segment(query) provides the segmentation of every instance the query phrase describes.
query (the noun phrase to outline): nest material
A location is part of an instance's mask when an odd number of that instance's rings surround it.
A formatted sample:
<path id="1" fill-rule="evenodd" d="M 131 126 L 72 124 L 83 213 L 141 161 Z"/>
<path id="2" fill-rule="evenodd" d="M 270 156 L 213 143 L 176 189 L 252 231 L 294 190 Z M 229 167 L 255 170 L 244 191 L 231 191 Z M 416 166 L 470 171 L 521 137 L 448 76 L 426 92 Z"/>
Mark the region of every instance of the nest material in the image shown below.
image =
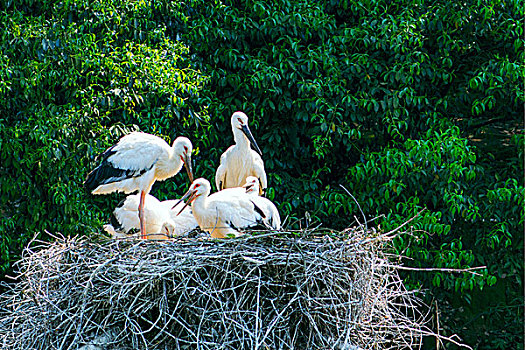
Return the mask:
<path id="1" fill-rule="evenodd" d="M 394 265 L 382 251 L 384 243 L 380 236 L 371 239 L 363 229 L 345 230 L 335 238 L 310 232 L 294 233 L 276 232 L 225 240 L 125 241 L 94 242 L 84 238 L 63 238 L 51 243 L 41 243 L 37 250 L 27 251 L 20 263 L 20 281 L 0 298 L 0 348 L 7 349 L 281 349 L 399 349 L 420 347 L 423 336 L 431 333 L 426 326 L 427 317 L 420 312 L 426 309 L 412 292 L 406 290 Z"/>

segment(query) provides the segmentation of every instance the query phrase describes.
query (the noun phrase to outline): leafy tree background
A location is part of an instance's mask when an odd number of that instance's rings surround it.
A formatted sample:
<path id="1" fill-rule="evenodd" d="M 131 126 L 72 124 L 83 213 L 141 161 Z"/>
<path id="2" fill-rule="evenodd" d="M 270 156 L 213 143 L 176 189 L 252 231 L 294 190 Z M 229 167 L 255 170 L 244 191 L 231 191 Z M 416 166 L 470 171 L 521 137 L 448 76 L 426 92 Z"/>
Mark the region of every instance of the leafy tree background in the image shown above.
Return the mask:
<path id="1" fill-rule="evenodd" d="M 251 128 L 262 149 L 270 186 L 268 196 L 275 201 L 292 229 L 306 225 L 305 213 L 328 229 L 342 229 L 361 216 L 356 204 L 339 185 L 343 185 L 357 200 L 372 225 L 388 231 L 420 213 L 412 223 L 411 233 L 395 240 L 395 250 L 409 258 L 403 263 L 413 267 L 460 268 L 487 266 L 476 275 L 435 272 L 406 274 L 407 286 L 424 288 L 428 302 L 439 306 L 442 334 L 458 333 L 469 345 L 486 349 L 523 348 L 523 230 L 524 216 L 523 152 L 524 78 L 523 1 L 359 1 L 345 0 L 215 1 L 17 0 L 0 4 L 0 177 L 0 251 L 2 272 L 9 274 L 19 253 L 35 235 L 42 239 L 53 239 L 48 233 L 69 235 L 97 233 L 122 195 L 90 196 L 81 187 L 86 174 L 95 164 L 95 156 L 131 130 L 140 130 L 161 136 L 170 142 L 180 134 L 189 137 L 195 146 L 194 173 L 212 180 L 221 154 L 232 142 L 229 120 L 233 111 L 242 110 L 251 118 Z M 179 197 L 189 184 L 183 175 L 155 185 L 152 193 L 161 199 Z"/>

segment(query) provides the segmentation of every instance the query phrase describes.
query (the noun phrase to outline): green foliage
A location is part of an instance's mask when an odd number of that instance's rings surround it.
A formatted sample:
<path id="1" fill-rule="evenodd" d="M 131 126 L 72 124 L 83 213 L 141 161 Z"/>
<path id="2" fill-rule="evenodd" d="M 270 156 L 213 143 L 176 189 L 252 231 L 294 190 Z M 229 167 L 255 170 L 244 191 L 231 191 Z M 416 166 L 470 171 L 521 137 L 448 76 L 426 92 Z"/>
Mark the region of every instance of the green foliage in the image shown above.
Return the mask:
<path id="1" fill-rule="evenodd" d="M 117 199 L 104 196 L 91 199 L 83 190 L 82 183 L 87 173 L 95 164 L 94 157 L 133 128 L 161 135 L 169 141 L 182 134 L 192 137 L 206 120 L 206 115 L 195 101 L 205 77 L 190 66 L 188 46 L 167 37 L 165 27 L 157 26 L 159 9 L 140 2 L 130 1 L 30 2 L 11 4 L 0 14 L 2 25 L 0 32 L 2 47 L 0 78 L 0 170 L 1 198 L 0 249 L 2 253 L 1 270 L 6 271 L 23 246 L 37 233 L 45 239 L 44 231 L 83 234 L 99 230 Z M 167 194 L 174 188 L 165 184 Z"/>
<path id="2" fill-rule="evenodd" d="M 270 195 L 278 202 L 283 213 L 296 220 L 305 212 L 332 228 L 341 228 L 360 215 L 356 203 L 338 185 L 343 185 L 354 195 L 368 218 L 380 217 L 374 222 L 386 230 L 396 227 L 421 212 L 412 223 L 412 234 L 397 238 L 395 249 L 411 258 L 406 263 L 415 267 L 452 268 L 487 266 L 475 275 L 464 273 L 415 273 L 407 275 L 409 285 L 429 288 L 443 300 L 460 298 L 466 304 L 474 301 L 479 290 L 493 288 L 499 279 L 512 279 L 509 295 L 514 303 L 521 303 L 523 244 L 523 140 L 522 128 L 524 79 L 523 3 L 519 1 L 424 2 L 411 0 L 396 2 L 374 1 L 271 1 L 249 1 L 195 2 L 183 36 L 202 69 L 210 77 L 203 99 L 216 119 L 218 135 L 229 134 L 228 118 L 234 110 L 243 110 L 252 118 L 270 177 Z M 473 331 L 469 340 L 489 348 L 500 340 L 479 339 Z M 218 138 L 210 142 L 224 149 L 231 141 Z M 457 317 L 476 318 L 480 310 Z M 519 324 L 522 313 L 512 323 Z M 219 153 L 210 153 L 213 160 Z"/>
<path id="3" fill-rule="evenodd" d="M 269 179 L 268 197 L 278 203 L 282 214 L 293 225 L 302 226 L 305 214 L 336 230 L 351 224 L 354 216 L 363 221 L 358 205 L 339 185 L 343 185 L 356 199 L 365 215 L 383 230 L 390 230 L 412 218 L 410 234 L 396 238 L 394 249 L 410 258 L 405 263 L 412 267 L 463 268 L 487 266 L 476 274 L 435 272 L 406 274 L 407 284 L 429 289 L 443 307 L 450 306 L 444 332 L 460 332 L 470 344 L 482 348 L 502 348 L 509 344 L 523 344 L 522 339 L 524 186 L 524 137 L 523 133 L 524 79 L 523 1 L 432 1 L 330 0 L 319 2 L 302 0 L 144 1 L 39 1 L 10 1 L 1 9 L 0 100 L 1 257 L 3 269 L 35 232 L 91 233 L 99 228 L 118 199 L 114 196 L 88 197 L 80 187 L 84 177 L 94 165 L 93 157 L 131 129 L 145 130 L 170 140 L 179 135 L 189 136 L 195 145 L 195 174 L 212 180 L 221 154 L 232 142 L 229 118 L 235 110 L 245 111 L 251 119 L 251 128 L 262 150 Z M 182 194 L 186 181 L 176 178 L 154 186 L 154 194 L 163 199 Z"/>
<path id="4" fill-rule="evenodd" d="M 349 190 L 360 195 L 358 199 L 364 211 L 373 214 L 375 205 L 389 209 L 382 224 L 386 231 L 392 230 L 424 208 L 428 209 L 413 224 L 416 239 L 399 237 L 395 243 L 397 251 L 413 259 L 416 267 L 467 268 L 473 266 L 489 266 L 488 270 L 479 271 L 484 276 L 470 275 L 455 276 L 444 273 L 436 273 L 432 281 L 435 286 L 457 291 L 472 291 L 475 286 L 493 285 L 497 276 L 508 275 L 507 269 L 497 269 L 515 240 L 519 250 L 522 243 L 519 227 L 523 225 L 523 187 L 514 179 L 496 182 L 487 189 L 486 184 L 492 181 L 476 162 L 476 156 L 466 139 L 462 138 L 457 127 L 451 127 L 442 132 L 429 130 L 423 140 L 408 140 L 394 149 L 389 148 L 379 152 L 369 153 L 360 164 L 349 169 L 349 176 L 357 180 L 349 184 Z M 515 265 L 513 269 L 517 272 L 519 257 L 510 255 L 506 258 Z M 417 285 L 424 278 L 424 274 L 410 276 Z M 355 208 L 350 207 L 347 211 L 355 213 Z M 487 198 L 487 202 L 478 199 Z"/>

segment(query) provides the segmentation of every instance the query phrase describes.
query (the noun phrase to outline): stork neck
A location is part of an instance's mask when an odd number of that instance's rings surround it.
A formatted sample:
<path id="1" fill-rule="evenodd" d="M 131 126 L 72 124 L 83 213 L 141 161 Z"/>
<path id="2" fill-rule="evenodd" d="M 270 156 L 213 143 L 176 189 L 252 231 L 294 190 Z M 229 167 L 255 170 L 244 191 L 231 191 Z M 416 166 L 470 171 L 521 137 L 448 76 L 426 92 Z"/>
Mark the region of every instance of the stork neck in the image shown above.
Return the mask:
<path id="1" fill-rule="evenodd" d="M 250 148 L 250 142 L 249 140 L 243 132 L 243 131 L 238 129 L 238 128 L 233 127 L 233 130 L 234 140 L 236 144 L 237 145 L 241 148 Z"/>
<path id="2" fill-rule="evenodd" d="M 181 169 L 183 165 L 183 163 L 180 157 L 175 151 L 175 145 L 174 145 L 169 149 L 168 158 L 169 156 L 169 161 L 167 161 L 165 166 L 169 169 L 168 172 L 171 173 L 178 173 Z"/>
<path id="3" fill-rule="evenodd" d="M 169 148 L 168 152 L 168 156 L 172 161 L 175 160 L 175 144 L 174 144 Z"/>
<path id="4" fill-rule="evenodd" d="M 191 205 L 193 212 L 199 216 L 203 215 L 207 208 L 207 198 L 209 194 L 209 191 L 199 196 L 195 199 Z"/>

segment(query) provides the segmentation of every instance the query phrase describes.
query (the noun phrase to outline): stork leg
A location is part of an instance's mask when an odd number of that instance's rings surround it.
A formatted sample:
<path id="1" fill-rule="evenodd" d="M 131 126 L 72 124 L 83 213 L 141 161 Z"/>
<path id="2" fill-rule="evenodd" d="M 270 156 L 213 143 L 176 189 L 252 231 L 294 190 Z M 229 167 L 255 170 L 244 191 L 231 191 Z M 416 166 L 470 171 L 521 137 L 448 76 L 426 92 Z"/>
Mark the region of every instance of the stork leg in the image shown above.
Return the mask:
<path id="1" fill-rule="evenodd" d="M 142 239 L 146 239 L 145 221 L 144 212 L 144 205 L 146 192 L 145 191 L 141 191 L 140 193 L 139 210 L 140 230 L 141 237 Z"/>

